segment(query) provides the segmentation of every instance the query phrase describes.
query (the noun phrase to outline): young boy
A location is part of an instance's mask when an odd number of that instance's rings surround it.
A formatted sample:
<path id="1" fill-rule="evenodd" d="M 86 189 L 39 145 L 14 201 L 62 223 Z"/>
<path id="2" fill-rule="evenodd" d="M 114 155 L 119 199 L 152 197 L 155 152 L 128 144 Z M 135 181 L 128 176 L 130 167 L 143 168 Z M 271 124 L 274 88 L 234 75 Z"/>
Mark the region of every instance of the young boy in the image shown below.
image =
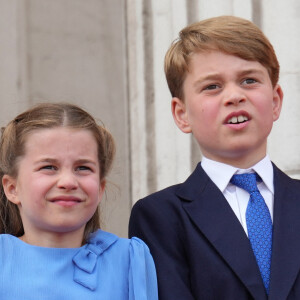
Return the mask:
<path id="1" fill-rule="evenodd" d="M 132 211 L 128 235 L 141 237 L 150 248 L 157 267 L 160 300 L 231 299 L 300 299 L 300 182 L 290 178 L 279 170 L 270 160 L 266 153 L 267 139 L 273 124 L 280 116 L 283 94 L 278 82 L 279 65 L 272 46 L 259 28 L 249 21 L 236 17 L 225 16 L 208 19 L 191 25 L 182 30 L 178 39 L 172 44 L 165 57 L 165 72 L 172 97 L 172 113 L 176 124 L 182 132 L 194 134 L 204 158 L 186 181 L 153 194 L 137 202 Z"/>

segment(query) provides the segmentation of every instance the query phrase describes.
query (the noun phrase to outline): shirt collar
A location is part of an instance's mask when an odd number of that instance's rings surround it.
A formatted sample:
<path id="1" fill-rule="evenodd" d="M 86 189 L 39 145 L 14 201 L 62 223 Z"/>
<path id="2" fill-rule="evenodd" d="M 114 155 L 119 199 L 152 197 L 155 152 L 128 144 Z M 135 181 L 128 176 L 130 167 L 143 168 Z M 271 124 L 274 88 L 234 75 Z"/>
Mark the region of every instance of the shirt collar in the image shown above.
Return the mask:
<path id="1" fill-rule="evenodd" d="M 235 173 L 240 174 L 245 173 L 256 172 L 262 179 L 267 188 L 274 194 L 273 173 L 273 167 L 270 159 L 267 154 L 263 159 L 253 166 L 248 169 L 241 169 L 219 162 L 211 160 L 203 156 L 202 160 L 201 165 L 204 170 L 211 179 L 217 186 L 223 194 L 229 183 L 231 178 Z"/>

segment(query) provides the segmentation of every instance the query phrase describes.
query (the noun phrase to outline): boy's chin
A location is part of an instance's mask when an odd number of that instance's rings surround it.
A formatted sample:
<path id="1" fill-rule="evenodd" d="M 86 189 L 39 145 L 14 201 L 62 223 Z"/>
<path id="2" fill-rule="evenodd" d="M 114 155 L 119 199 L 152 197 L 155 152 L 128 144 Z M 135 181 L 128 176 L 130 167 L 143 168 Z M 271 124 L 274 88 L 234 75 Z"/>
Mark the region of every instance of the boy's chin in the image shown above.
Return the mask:
<path id="1" fill-rule="evenodd" d="M 202 154 L 209 159 L 217 161 L 226 164 L 240 168 L 246 169 L 254 165 L 266 156 L 266 151 L 263 149 L 254 149 L 253 151 L 249 151 L 249 147 L 243 147 L 239 146 L 241 147 L 232 148 L 227 151 L 213 155 L 207 154 Z"/>

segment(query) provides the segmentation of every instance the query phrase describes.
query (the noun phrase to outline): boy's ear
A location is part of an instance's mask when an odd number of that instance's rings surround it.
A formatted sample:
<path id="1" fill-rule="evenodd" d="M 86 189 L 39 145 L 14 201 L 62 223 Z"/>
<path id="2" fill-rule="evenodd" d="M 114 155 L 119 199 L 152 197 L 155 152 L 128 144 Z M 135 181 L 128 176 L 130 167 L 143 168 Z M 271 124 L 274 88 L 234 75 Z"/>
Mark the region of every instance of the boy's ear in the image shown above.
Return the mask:
<path id="1" fill-rule="evenodd" d="M 10 176 L 5 174 L 2 179 L 2 185 L 7 199 L 13 203 L 17 205 L 20 203 L 19 198 L 18 200 L 17 193 L 16 184 L 17 180 L 14 178 Z"/>
<path id="2" fill-rule="evenodd" d="M 171 108 L 173 117 L 176 124 L 181 131 L 185 133 L 191 133 L 191 128 L 189 123 L 188 116 L 185 103 L 183 101 L 176 97 L 173 97 L 171 103 Z"/>
<path id="3" fill-rule="evenodd" d="M 278 84 L 277 84 L 274 89 L 273 92 L 273 121 L 275 121 L 279 118 L 282 106 L 283 96 L 283 92 L 280 85 Z"/>

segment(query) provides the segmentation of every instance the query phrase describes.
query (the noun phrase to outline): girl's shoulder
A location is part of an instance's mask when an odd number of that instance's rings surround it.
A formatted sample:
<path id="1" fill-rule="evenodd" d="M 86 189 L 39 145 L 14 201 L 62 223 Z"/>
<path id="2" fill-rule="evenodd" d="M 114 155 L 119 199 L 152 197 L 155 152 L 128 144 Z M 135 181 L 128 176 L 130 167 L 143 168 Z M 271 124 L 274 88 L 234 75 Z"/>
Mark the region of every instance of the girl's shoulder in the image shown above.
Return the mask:
<path id="1" fill-rule="evenodd" d="M 90 248 L 94 249 L 95 247 L 99 249 L 97 250 L 103 252 L 111 248 L 126 249 L 135 248 L 139 248 L 143 249 L 148 250 L 148 248 L 146 244 L 140 239 L 136 237 L 132 237 L 131 239 L 118 237 L 117 235 L 99 229 L 95 232 L 90 235 L 89 241 L 86 248 Z"/>
<path id="2" fill-rule="evenodd" d="M 115 279 L 128 281 L 130 277 L 130 284 L 132 284 L 133 277 L 132 273 L 139 274 L 148 274 L 148 268 L 151 275 L 155 277 L 154 264 L 148 248 L 140 239 L 136 238 L 128 239 L 119 237 L 114 234 L 99 230 L 90 235 L 89 242 L 77 252 L 73 259 L 75 266 L 74 278 L 75 282 L 79 283 L 93 290 L 95 289 L 97 285 L 96 274 L 104 272 L 106 279 L 111 277 L 112 275 Z"/>
<path id="3" fill-rule="evenodd" d="M 22 243 L 22 241 L 18 238 L 12 235 L 8 234 L 0 234 L 0 246 L 2 247 L 6 245 L 8 246 L 14 244 Z"/>
<path id="4" fill-rule="evenodd" d="M 2 233 L 4 234 L 0 234 L 0 240 L 13 240 L 18 239 L 18 238 L 10 234 L 6 234 Z"/>

